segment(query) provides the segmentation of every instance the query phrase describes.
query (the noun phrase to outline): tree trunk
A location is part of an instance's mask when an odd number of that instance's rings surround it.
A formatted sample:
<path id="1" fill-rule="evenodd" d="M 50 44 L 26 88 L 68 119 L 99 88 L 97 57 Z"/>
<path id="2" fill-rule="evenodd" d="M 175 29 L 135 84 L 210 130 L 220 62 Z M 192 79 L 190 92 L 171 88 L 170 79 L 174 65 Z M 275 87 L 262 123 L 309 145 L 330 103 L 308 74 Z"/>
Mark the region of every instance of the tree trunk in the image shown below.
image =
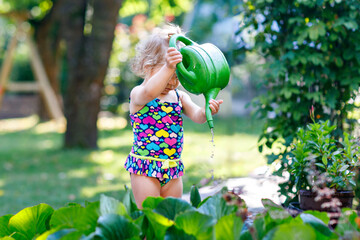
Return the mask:
<path id="1" fill-rule="evenodd" d="M 66 0 L 67 4 L 66 14 L 63 18 L 64 24 L 66 30 L 64 36 L 66 44 L 68 69 L 68 86 L 65 98 L 65 114 L 67 121 L 67 126 L 64 144 L 66 148 L 80 147 L 85 148 L 96 148 L 98 135 L 97 128 L 97 124 L 98 114 L 100 110 L 100 101 L 103 86 L 113 42 L 114 36 L 114 32 L 118 17 L 118 13 L 122 0 L 79 0 L 75 1 L 71 0 Z M 93 11 L 92 19 L 87 24 L 92 24 L 91 33 L 84 33 L 85 21 L 85 17 L 88 11 Z"/>

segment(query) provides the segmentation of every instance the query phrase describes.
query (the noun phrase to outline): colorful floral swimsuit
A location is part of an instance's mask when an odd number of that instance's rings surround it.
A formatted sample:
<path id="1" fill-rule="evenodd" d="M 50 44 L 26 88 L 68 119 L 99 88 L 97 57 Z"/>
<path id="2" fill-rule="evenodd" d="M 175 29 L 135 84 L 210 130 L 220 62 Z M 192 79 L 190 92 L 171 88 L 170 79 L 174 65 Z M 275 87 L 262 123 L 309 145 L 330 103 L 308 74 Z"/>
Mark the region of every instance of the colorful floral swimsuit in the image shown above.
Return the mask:
<path id="1" fill-rule="evenodd" d="M 130 114 L 131 122 L 133 128 L 134 138 L 133 146 L 124 166 L 128 172 L 139 175 L 157 178 L 162 186 L 171 180 L 182 176 L 184 171 L 184 166 L 181 160 L 181 155 L 183 144 L 183 120 L 181 116 L 182 108 L 177 89 L 176 91 L 178 102 L 162 102 L 157 98 L 148 103 L 140 110 L 134 114 Z"/>

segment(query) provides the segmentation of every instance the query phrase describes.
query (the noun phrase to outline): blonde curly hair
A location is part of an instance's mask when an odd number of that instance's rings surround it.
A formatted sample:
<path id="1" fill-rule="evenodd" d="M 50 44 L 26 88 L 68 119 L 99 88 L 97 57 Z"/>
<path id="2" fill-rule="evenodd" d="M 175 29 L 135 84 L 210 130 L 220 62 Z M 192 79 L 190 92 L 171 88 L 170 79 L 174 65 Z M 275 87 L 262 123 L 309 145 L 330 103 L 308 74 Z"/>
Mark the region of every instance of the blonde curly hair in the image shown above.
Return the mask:
<path id="1" fill-rule="evenodd" d="M 171 35 L 175 34 L 179 34 L 186 35 L 179 26 L 170 24 L 166 24 L 163 28 L 155 28 L 149 37 L 145 39 L 140 41 L 136 46 L 136 54 L 131 63 L 131 68 L 134 73 L 138 76 L 143 78 L 150 73 L 152 69 L 156 66 L 160 64 L 165 64 L 165 56 L 167 49 L 169 46 L 169 42 Z"/>

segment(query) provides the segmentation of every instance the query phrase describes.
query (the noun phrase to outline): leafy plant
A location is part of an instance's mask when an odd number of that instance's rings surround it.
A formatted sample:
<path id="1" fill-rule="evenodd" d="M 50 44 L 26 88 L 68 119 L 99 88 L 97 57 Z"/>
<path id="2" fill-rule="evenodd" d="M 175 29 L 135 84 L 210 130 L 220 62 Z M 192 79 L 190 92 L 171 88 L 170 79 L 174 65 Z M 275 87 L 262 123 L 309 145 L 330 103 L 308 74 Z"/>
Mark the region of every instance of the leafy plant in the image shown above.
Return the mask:
<path id="1" fill-rule="evenodd" d="M 15 215 L 6 215 L 0 218 L 0 240 L 11 239 L 19 240 L 30 239 L 46 240 L 69 239 L 93 240 L 102 239 L 110 240 L 127 239 L 142 239 L 146 236 L 149 239 L 213 239 L 217 236 L 221 239 L 234 239 L 239 237 L 243 224 L 242 212 L 247 212 L 245 204 L 239 197 L 232 193 L 226 193 L 225 189 L 220 193 L 201 201 L 197 188 L 193 187 L 191 195 L 193 205 L 183 200 L 175 198 L 148 197 L 144 202 L 141 211 L 137 208 L 130 191 L 128 190 L 122 202 L 113 198 L 102 195 L 99 202 L 87 203 L 85 207 L 78 204 L 72 204 L 56 210 L 46 204 L 42 204 L 24 209 Z"/>
<path id="2" fill-rule="evenodd" d="M 149 197 L 144 201 L 142 211 L 137 208 L 130 191 L 127 191 L 126 195 L 122 202 L 113 198 L 102 195 L 99 202 L 87 203 L 85 207 L 76 204 L 72 204 L 56 210 L 45 204 L 41 204 L 32 207 L 26 208 L 15 215 L 7 215 L 0 217 L 0 240 L 27 240 L 31 239 L 42 240 L 94 240 L 143 239 L 146 235 L 146 239 L 211 239 L 224 240 L 232 239 L 236 240 L 303 239 L 356 239 L 360 236 L 360 220 L 355 211 L 344 208 L 338 224 L 334 231 L 328 228 L 329 218 L 325 212 L 307 211 L 294 217 L 284 208 L 267 199 L 263 199 L 264 211 L 252 218 L 253 222 L 244 224 L 248 216 L 246 207 L 242 199 L 232 192 L 223 189 L 220 193 L 202 200 L 197 208 L 184 200 L 173 198 Z M 192 191 L 192 199 L 197 198 L 198 190 L 194 187 Z"/>
<path id="3" fill-rule="evenodd" d="M 312 123 L 307 125 L 305 129 L 301 128 L 297 131 L 297 136 L 293 143 L 291 153 L 287 166 L 284 170 L 289 172 L 289 180 L 281 185 L 287 188 L 289 192 L 281 192 L 289 201 L 292 196 L 296 195 L 300 189 L 304 189 L 311 190 L 318 176 L 313 173 L 312 168 L 319 174 L 325 174 L 327 179 L 326 183 L 327 187 L 339 190 L 351 190 L 355 188 L 356 184 L 354 180 L 357 168 L 360 164 L 359 160 L 360 154 L 359 145 L 357 139 L 351 137 L 346 132 L 342 141 L 337 140 L 333 137 L 336 126 L 330 124 L 329 120 L 316 122 L 314 119 L 313 109 L 311 115 Z"/>
<path id="4" fill-rule="evenodd" d="M 247 238 L 239 238 L 242 239 L 267 239 L 290 239 L 294 240 L 311 239 L 358 239 L 360 235 L 360 219 L 355 210 L 347 209 L 342 209 L 342 213 L 338 224 L 334 230 L 330 230 L 328 226 L 330 219 L 326 212 L 312 211 L 306 211 L 296 215 L 295 217 L 291 216 L 288 210 L 276 204 L 267 198 L 262 200 L 265 210 L 265 211 L 255 216 L 253 224 L 246 229 L 243 229 L 241 236 Z"/>
<path id="5" fill-rule="evenodd" d="M 311 121 L 307 114 L 307 110 L 313 105 L 317 110 L 317 119 L 330 120 L 330 122 L 337 125 L 334 135 L 340 137 L 346 126 L 352 126 L 355 120 L 349 118 L 348 113 L 356 108 L 355 102 L 349 100 L 354 99 L 360 83 L 359 73 L 360 65 L 360 33 L 359 29 L 360 15 L 360 2 L 353 0 L 346 1 L 326 0 L 317 1 L 313 0 L 278 1 L 270 0 L 248 0 L 243 3 L 243 22 L 238 32 L 240 49 L 259 52 L 266 60 L 264 68 L 267 72 L 263 84 L 267 89 L 267 94 L 259 96 L 253 103 L 259 118 L 266 120 L 259 141 L 259 147 L 260 153 L 266 148 L 272 148 L 272 154 L 268 155 L 268 164 L 279 163 L 275 174 L 281 175 L 289 163 L 290 145 L 293 141 L 298 128 L 304 126 Z M 290 190 L 282 187 L 280 193 L 285 194 Z M 253 37 L 250 41 L 246 41 L 249 36 Z M 278 143 L 281 147 L 275 149 Z"/>

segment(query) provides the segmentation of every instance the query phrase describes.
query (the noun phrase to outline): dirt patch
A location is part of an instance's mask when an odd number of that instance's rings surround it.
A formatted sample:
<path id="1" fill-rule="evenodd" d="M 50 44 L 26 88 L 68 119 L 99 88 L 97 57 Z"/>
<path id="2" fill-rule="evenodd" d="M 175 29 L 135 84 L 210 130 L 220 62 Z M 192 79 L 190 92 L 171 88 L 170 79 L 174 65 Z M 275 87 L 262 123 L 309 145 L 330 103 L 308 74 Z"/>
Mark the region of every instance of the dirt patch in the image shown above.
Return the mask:
<path id="1" fill-rule="evenodd" d="M 0 107 L 0 119 L 13 118 L 19 118 L 28 116 L 39 113 L 38 112 L 39 104 L 39 95 L 35 94 L 27 95 L 14 95 L 6 94 L 3 99 L 2 104 Z"/>

